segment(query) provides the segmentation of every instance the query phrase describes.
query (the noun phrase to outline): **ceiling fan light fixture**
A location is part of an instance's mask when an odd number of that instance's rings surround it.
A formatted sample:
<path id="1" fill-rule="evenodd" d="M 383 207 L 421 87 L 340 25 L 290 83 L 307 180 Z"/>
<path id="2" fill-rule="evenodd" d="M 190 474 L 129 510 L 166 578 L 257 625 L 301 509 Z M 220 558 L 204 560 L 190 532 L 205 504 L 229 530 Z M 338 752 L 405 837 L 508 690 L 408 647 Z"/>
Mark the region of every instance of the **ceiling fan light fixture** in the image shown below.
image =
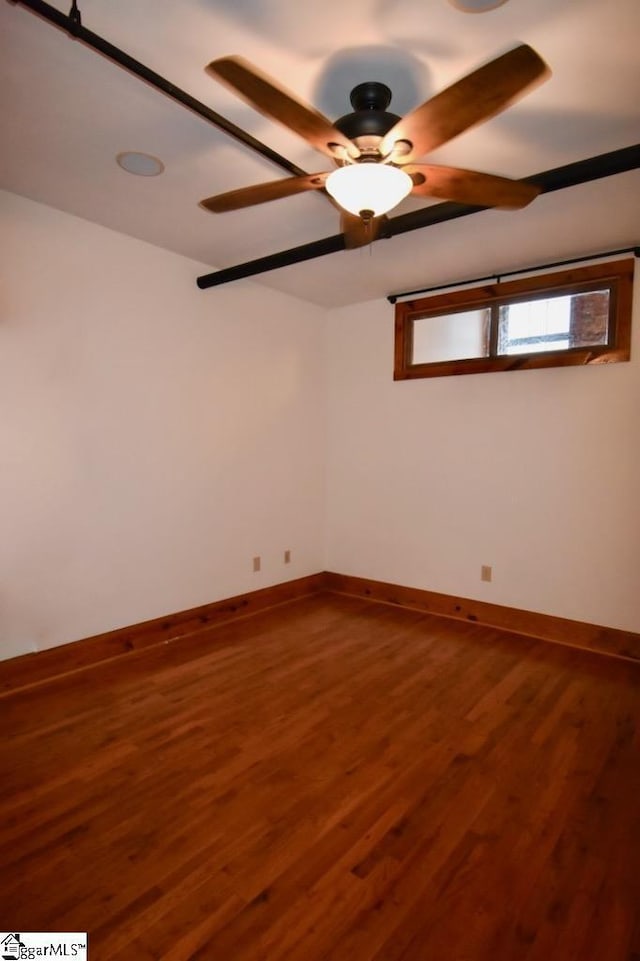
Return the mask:
<path id="1" fill-rule="evenodd" d="M 376 217 L 388 212 L 396 206 L 409 194 L 413 187 L 413 182 L 410 176 L 399 168 L 387 164 L 366 162 L 347 165 L 332 172 L 325 182 L 326 189 L 342 208 L 355 215 L 359 215 L 364 211 Z"/>

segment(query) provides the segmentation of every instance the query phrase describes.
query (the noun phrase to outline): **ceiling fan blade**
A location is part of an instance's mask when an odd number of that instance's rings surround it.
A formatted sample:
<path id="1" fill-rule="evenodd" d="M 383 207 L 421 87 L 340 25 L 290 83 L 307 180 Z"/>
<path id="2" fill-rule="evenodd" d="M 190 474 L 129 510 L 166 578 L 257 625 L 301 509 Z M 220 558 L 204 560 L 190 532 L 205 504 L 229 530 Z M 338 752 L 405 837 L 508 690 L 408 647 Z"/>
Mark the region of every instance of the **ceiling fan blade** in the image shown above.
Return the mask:
<path id="1" fill-rule="evenodd" d="M 291 196 L 304 191 L 322 188 L 330 172 L 323 172 L 309 175 L 281 179 L 234 190 L 208 198 L 200 202 L 200 206 L 214 213 L 219 213 L 236 210 Z"/>
<path id="2" fill-rule="evenodd" d="M 305 104 L 242 58 L 234 56 L 217 59 L 206 67 L 208 73 L 227 84 L 260 112 L 281 123 L 301 136 L 317 149 L 334 159 L 344 157 L 345 153 L 355 159 L 359 156 L 359 151 L 355 144 L 332 125 L 329 120 L 309 105 Z"/>
<path id="3" fill-rule="evenodd" d="M 398 163 L 411 162 L 440 146 L 470 127 L 497 114 L 532 87 L 550 75 L 550 70 L 540 56 L 528 45 L 522 44 L 466 76 L 409 113 L 386 134 L 380 146 L 381 152 L 385 156 L 393 151 L 396 142 L 403 141 L 398 150 Z M 407 142 L 412 146 L 407 151 Z"/>
<path id="4" fill-rule="evenodd" d="M 478 172 L 445 166 L 425 164 L 410 164 L 401 168 L 415 180 L 412 194 L 433 197 L 460 203 L 482 206 L 516 209 L 526 206 L 541 192 L 541 188 L 533 184 Z"/>
<path id="5" fill-rule="evenodd" d="M 347 249 L 352 249 L 370 244 L 380 237 L 388 218 L 384 215 L 365 221 L 357 215 L 341 211 L 341 230 L 345 237 L 345 244 Z"/>

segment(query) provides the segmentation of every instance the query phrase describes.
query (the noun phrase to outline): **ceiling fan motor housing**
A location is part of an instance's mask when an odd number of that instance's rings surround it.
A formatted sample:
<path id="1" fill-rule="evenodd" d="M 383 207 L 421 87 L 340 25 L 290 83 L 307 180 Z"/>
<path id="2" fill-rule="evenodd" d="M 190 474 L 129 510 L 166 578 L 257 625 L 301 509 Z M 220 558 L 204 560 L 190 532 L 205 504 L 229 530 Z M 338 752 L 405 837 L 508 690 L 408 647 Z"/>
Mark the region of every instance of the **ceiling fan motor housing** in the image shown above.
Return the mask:
<path id="1" fill-rule="evenodd" d="M 369 81 L 358 85 L 351 91 L 350 98 L 354 111 L 338 119 L 333 125 L 351 140 L 356 141 L 361 137 L 382 137 L 399 122 L 401 118 L 386 110 L 392 98 L 392 92 L 385 84 L 374 81 Z"/>

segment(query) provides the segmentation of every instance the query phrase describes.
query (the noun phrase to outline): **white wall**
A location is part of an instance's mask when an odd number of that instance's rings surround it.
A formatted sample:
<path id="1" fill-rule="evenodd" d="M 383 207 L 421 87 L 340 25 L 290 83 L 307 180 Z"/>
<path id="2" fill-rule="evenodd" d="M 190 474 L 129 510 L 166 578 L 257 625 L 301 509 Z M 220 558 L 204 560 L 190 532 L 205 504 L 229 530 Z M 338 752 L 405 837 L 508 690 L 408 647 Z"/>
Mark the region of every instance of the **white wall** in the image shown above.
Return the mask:
<path id="1" fill-rule="evenodd" d="M 637 268 L 632 362 L 614 365 L 484 374 L 400 382 L 393 382 L 393 309 L 385 300 L 334 310 L 329 317 L 329 409 L 327 491 L 327 569 L 635 631 L 640 630 L 640 288 Z M 480 566 L 493 566 L 493 583 L 480 582 Z"/>
<path id="2" fill-rule="evenodd" d="M 201 293 L 193 282 L 204 266 L 16 196 L 0 193 L 2 228 L 0 314 L 0 658 L 36 650 L 321 570 L 332 570 L 640 631 L 640 442 L 640 290 L 636 295 L 633 362 L 611 366 L 516 372 L 393 383 L 393 309 L 383 300 L 335 310 L 328 316 L 320 308 L 248 282 Z M 479 582 L 480 564 L 493 565 L 493 583 Z M 250 571 L 255 553 L 264 559 L 260 575 Z M 294 552 L 291 566 L 281 563 L 285 547 Z"/>
<path id="3" fill-rule="evenodd" d="M 40 649 L 321 570 L 323 565 L 324 446 L 324 311 L 249 282 L 202 293 L 194 280 L 207 267 L 16 196 L 1 193 L 3 239 L 0 317 L 0 658 Z M 262 555 L 263 572 L 252 574 L 251 558 Z M 292 565 L 283 565 L 284 548 L 292 549 Z"/>

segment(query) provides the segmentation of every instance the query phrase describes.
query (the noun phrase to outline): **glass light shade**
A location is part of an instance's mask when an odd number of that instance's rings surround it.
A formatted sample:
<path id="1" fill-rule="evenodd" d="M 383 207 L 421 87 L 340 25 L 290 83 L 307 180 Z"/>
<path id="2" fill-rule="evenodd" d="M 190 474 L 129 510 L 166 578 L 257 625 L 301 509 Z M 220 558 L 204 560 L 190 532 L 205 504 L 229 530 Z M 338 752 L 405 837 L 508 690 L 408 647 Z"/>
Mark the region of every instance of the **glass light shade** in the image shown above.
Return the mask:
<path id="1" fill-rule="evenodd" d="M 411 191 L 413 183 L 409 175 L 400 169 L 386 164 L 369 162 L 344 166 L 332 172 L 325 182 L 326 189 L 342 208 L 358 216 L 363 211 L 372 211 L 375 217 L 386 213 L 401 202 Z"/>

